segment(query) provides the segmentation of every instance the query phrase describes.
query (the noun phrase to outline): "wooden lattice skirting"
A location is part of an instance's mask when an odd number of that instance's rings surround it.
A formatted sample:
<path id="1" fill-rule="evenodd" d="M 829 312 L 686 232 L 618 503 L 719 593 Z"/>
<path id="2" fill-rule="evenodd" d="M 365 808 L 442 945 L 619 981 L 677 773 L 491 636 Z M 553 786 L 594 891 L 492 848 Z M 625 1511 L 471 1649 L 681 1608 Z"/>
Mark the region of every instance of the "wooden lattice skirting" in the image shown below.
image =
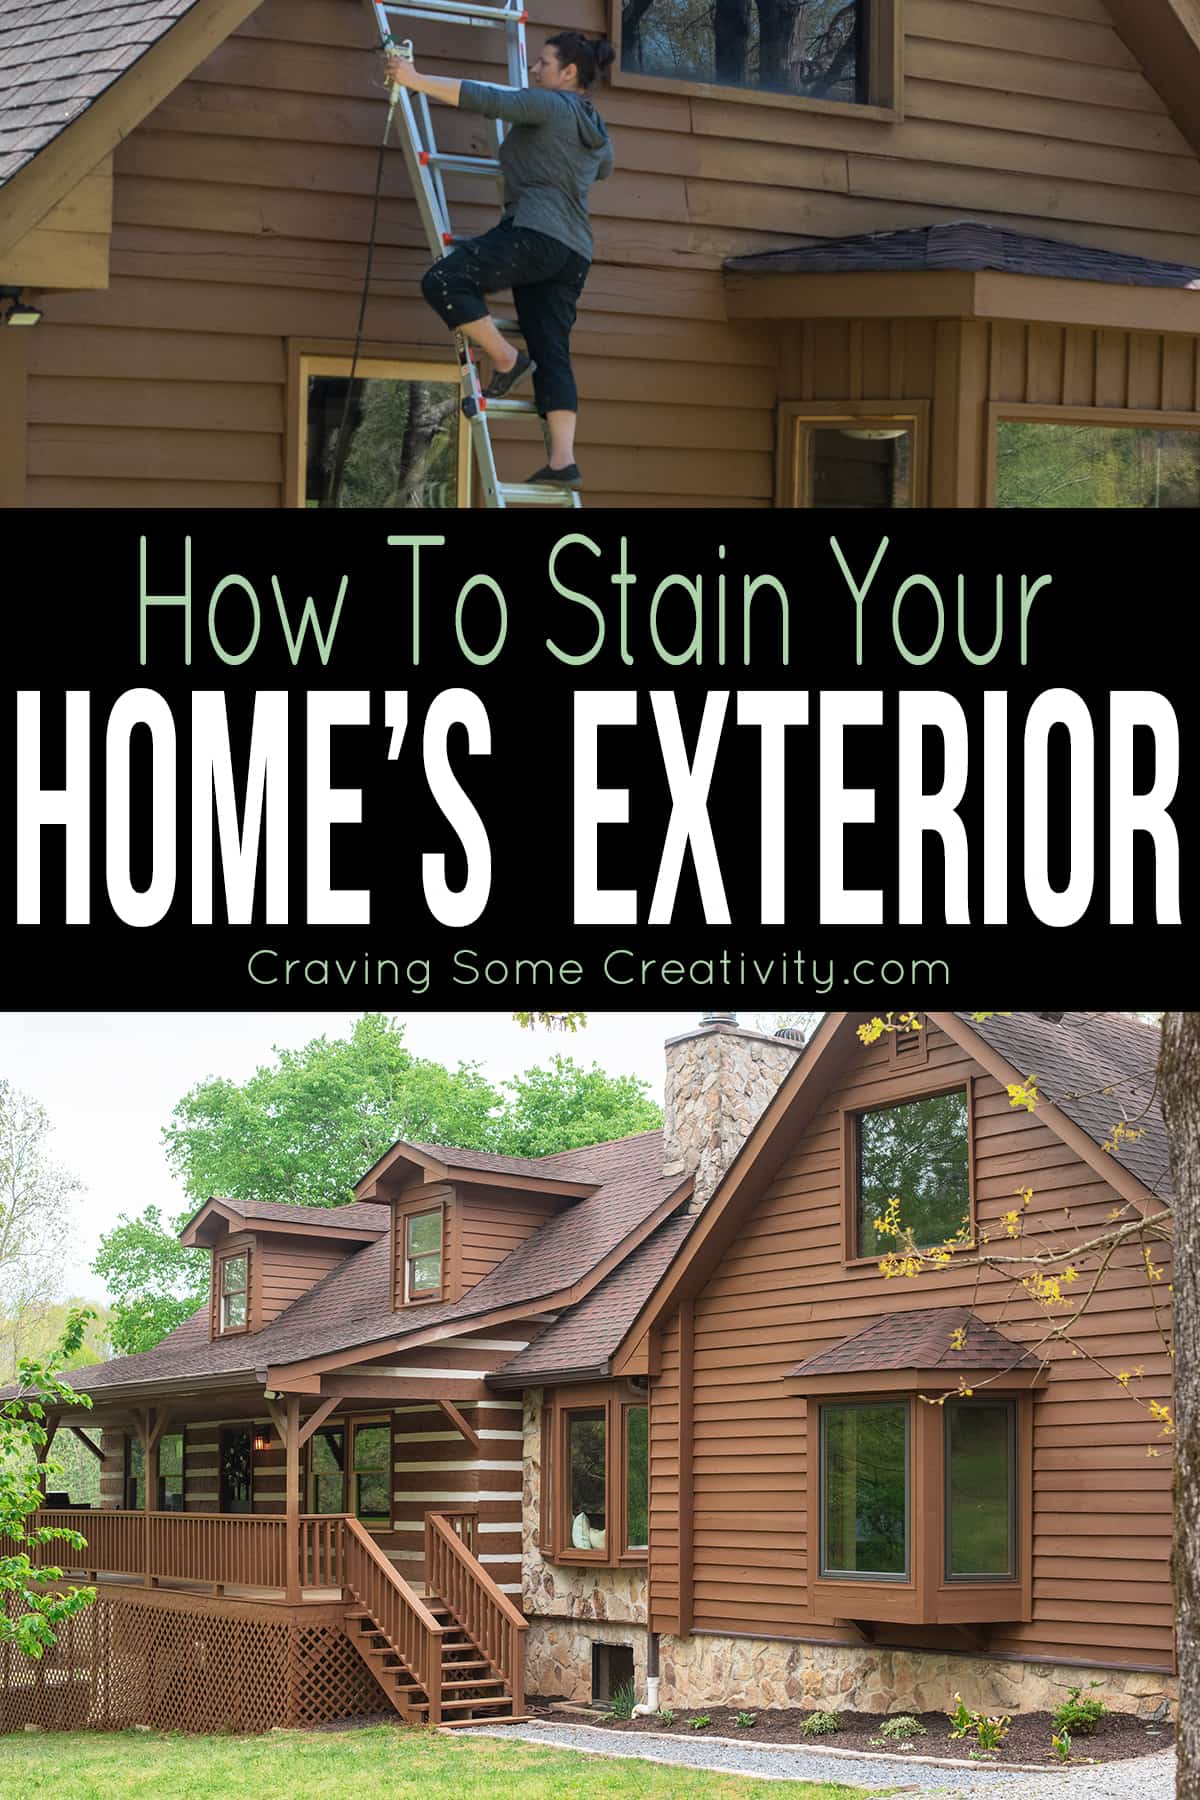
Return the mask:
<path id="1" fill-rule="evenodd" d="M 154 1590 L 123 1589 L 116 1593 L 103 1589 L 91 1607 L 59 1628 L 57 1645 L 35 1663 L 10 1643 L 0 1643 L 0 1733 L 19 1730 L 29 1723 L 47 1729 L 122 1729 L 138 1725 L 185 1732 L 261 1732 L 276 1726 L 305 1726 L 386 1712 L 389 1703 L 343 1630 L 340 1608 L 265 1606 Z"/>

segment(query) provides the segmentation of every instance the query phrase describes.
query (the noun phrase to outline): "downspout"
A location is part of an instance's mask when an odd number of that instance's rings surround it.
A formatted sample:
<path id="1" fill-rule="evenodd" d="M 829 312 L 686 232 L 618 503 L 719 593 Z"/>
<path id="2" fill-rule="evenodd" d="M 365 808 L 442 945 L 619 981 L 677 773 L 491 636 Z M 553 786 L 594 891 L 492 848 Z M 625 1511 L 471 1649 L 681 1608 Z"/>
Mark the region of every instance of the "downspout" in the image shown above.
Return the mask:
<path id="1" fill-rule="evenodd" d="M 659 1633 L 648 1630 L 647 1641 L 647 1689 L 646 1702 L 633 1707 L 633 1716 L 637 1717 L 657 1714 L 659 1707 Z"/>

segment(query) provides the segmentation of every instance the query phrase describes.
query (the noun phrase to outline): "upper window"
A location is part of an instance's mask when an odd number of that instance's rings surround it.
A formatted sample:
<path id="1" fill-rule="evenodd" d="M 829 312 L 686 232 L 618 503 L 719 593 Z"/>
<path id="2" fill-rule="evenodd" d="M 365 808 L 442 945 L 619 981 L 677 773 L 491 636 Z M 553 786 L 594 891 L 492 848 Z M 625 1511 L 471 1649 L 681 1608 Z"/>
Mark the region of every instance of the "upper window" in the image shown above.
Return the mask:
<path id="1" fill-rule="evenodd" d="M 895 1230 L 880 1229 L 875 1221 L 898 1219 L 902 1231 L 911 1231 L 918 1246 L 925 1247 L 952 1240 L 970 1218 L 968 1098 L 966 1089 L 913 1100 L 859 1114 L 854 1120 L 855 1254 L 862 1257 L 877 1257 L 899 1248 Z M 889 1219 L 892 1201 L 897 1203 Z"/>
<path id="2" fill-rule="evenodd" d="M 218 1293 L 218 1328 L 221 1333 L 245 1330 L 248 1321 L 249 1253 L 244 1251 L 220 1259 L 218 1265 L 219 1288 Z"/>
<path id="3" fill-rule="evenodd" d="M 440 1207 L 432 1211 L 404 1215 L 405 1251 L 405 1301 L 440 1298 L 442 1289 L 444 1211 Z"/>
<path id="4" fill-rule="evenodd" d="M 1072 508 L 1194 509 L 1200 507 L 1200 428 L 1136 426 L 1108 422 L 1044 421 L 1024 419 L 1000 419 L 997 426 L 995 505 L 1004 508 Z"/>
<path id="5" fill-rule="evenodd" d="M 821 1410 L 822 1453 L 821 1518 L 821 1574 L 881 1580 L 905 1580 L 909 1569 L 908 1440 L 909 1404 L 884 1402 L 824 1406 Z"/>
<path id="6" fill-rule="evenodd" d="M 349 358 L 304 355 L 300 360 L 296 465 L 299 488 L 294 503 L 310 508 L 449 508 L 469 505 L 469 440 L 460 413 L 456 366 L 360 357 L 351 387 Z M 344 427 L 346 447 L 344 456 L 338 456 Z"/>
<path id="7" fill-rule="evenodd" d="M 620 67 L 622 74 L 860 104 L 869 99 L 869 0 L 754 0 L 717 0 L 710 8 L 689 7 L 676 0 L 622 0 L 620 11 Z"/>

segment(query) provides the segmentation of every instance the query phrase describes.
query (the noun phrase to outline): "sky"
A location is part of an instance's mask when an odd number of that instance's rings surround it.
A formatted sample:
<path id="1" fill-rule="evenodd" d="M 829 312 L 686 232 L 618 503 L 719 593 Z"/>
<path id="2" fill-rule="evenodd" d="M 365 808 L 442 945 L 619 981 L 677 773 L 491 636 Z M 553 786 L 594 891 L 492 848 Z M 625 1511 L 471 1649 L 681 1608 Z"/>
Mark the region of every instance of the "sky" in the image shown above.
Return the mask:
<path id="1" fill-rule="evenodd" d="M 46 1107 L 54 1127 L 50 1154 L 83 1182 L 85 1191 L 64 1210 L 62 1294 L 103 1301 L 104 1286 L 90 1271 L 100 1235 L 126 1214 L 156 1203 L 169 1218 L 187 1203 L 165 1160 L 159 1135 L 177 1101 L 198 1081 L 214 1074 L 241 1081 L 272 1057 L 274 1046 L 297 1048 L 319 1034 L 345 1036 L 358 1015 L 352 1012 L 160 1013 L 0 1013 L 0 1075 Z M 650 1082 L 653 1099 L 662 1102 L 665 1038 L 695 1026 L 701 1015 L 696 1013 L 589 1013 L 586 1029 L 573 1035 L 521 1029 L 507 1013 L 398 1013 L 413 1053 L 454 1066 L 461 1060 L 477 1061 L 494 1082 L 563 1052 L 589 1067 L 594 1061 L 613 1074 L 638 1074 Z M 766 1023 L 746 1014 L 743 1024 Z"/>

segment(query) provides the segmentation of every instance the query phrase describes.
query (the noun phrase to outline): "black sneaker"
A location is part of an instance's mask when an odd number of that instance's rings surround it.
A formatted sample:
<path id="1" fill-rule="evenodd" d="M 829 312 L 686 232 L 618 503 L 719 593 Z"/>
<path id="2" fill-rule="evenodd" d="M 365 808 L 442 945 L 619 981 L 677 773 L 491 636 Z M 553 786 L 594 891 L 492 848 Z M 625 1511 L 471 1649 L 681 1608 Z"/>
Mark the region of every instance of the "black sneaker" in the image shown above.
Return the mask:
<path id="1" fill-rule="evenodd" d="M 526 478 L 525 485 L 543 485 L 574 489 L 582 488 L 582 478 L 578 466 L 573 463 L 560 470 L 553 469 L 548 464 Z"/>
<path id="2" fill-rule="evenodd" d="M 484 399 L 495 400 L 505 398 L 515 385 L 527 375 L 533 375 L 536 365 L 525 351 L 518 351 L 516 362 L 510 370 L 494 373 L 487 387 L 483 389 Z"/>

